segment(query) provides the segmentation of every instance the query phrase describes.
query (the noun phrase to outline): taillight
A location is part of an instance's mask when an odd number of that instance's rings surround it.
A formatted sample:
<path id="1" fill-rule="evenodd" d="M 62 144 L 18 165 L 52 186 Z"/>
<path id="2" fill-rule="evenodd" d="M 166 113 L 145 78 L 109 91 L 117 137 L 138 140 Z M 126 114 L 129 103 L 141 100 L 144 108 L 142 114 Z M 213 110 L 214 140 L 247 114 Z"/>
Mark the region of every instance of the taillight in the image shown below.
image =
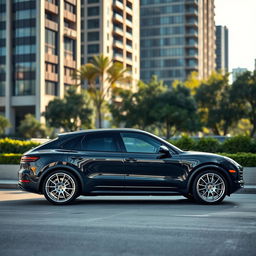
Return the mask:
<path id="1" fill-rule="evenodd" d="M 21 158 L 21 162 L 33 162 L 37 161 L 40 157 L 34 156 L 22 156 Z"/>

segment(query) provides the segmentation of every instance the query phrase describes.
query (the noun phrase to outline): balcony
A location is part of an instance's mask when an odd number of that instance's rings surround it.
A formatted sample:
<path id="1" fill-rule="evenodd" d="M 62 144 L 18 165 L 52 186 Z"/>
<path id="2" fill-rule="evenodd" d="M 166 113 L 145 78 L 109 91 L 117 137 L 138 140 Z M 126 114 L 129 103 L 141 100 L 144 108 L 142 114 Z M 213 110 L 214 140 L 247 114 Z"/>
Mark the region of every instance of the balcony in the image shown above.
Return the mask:
<path id="1" fill-rule="evenodd" d="M 133 34 L 127 31 L 126 32 L 126 37 L 131 40 L 132 40 L 133 36 L 131 35 Z"/>
<path id="2" fill-rule="evenodd" d="M 58 80 L 58 74 L 46 71 L 45 74 L 45 80 L 47 80 L 57 82 Z"/>
<path id="3" fill-rule="evenodd" d="M 123 55 L 118 53 L 114 53 L 113 55 L 113 59 L 118 61 L 123 62 Z"/>
<path id="4" fill-rule="evenodd" d="M 186 15 L 189 16 L 198 16 L 198 10 L 195 8 L 187 8 L 185 11 Z"/>
<path id="5" fill-rule="evenodd" d="M 58 6 L 51 3 L 47 1 L 45 1 L 45 10 L 46 10 L 57 15 L 58 13 Z"/>
<path id="6" fill-rule="evenodd" d="M 126 12 L 131 15 L 133 14 L 133 12 L 131 8 L 127 6 L 126 7 Z"/>
<path id="7" fill-rule="evenodd" d="M 185 24 L 187 26 L 192 26 L 197 27 L 198 25 L 198 20 L 194 19 L 193 20 L 191 19 L 189 20 L 187 20 Z"/>
<path id="8" fill-rule="evenodd" d="M 123 17 L 119 14 L 115 13 L 113 17 L 114 20 L 119 22 L 122 23 L 123 23 Z"/>
<path id="9" fill-rule="evenodd" d="M 45 27 L 55 31 L 58 31 L 58 23 L 55 22 L 47 19 L 45 19 Z"/>
<path id="10" fill-rule="evenodd" d="M 58 56 L 47 53 L 45 53 L 45 61 L 48 62 L 56 64 L 58 63 Z"/>
<path id="11" fill-rule="evenodd" d="M 75 23 L 76 21 L 76 15 L 66 10 L 64 10 L 64 18 L 70 21 Z"/>
<path id="12" fill-rule="evenodd" d="M 118 8 L 122 10 L 124 9 L 124 7 L 123 3 L 118 0 L 115 0 L 113 4 L 113 6 Z"/>
<path id="13" fill-rule="evenodd" d="M 77 32 L 74 30 L 70 28 L 66 27 L 64 27 L 64 35 L 65 35 L 71 38 L 76 39 L 77 37 Z"/>
<path id="14" fill-rule="evenodd" d="M 126 50 L 132 53 L 133 49 L 132 46 L 131 46 L 127 44 L 126 45 Z"/>
<path id="15" fill-rule="evenodd" d="M 76 6 L 76 0 L 64 0 L 66 1 L 75 6 Z"/>
<path id="16" fill-rule="evenodd" d="M 115 26 L 114 29 L 114 33 L 119 34 L 117 35 L 123 36 L 124 34 L 123 30 L 120 28 Z"/>
<path id="17" fill-rule="evenodd" d="M 71 76 L 64 76 L 64 83 L 67 84 L 75 84 L 75 80 L 73 80 Z"/>
<path id="18" fill-rule="evenodd" d="M 64 66 L 72 68 L 74 68 L 75 70 L 76 66 L 76 60 L 75 62 L 72 58 L 68 57 L 65 57 L 64 62 Z"/>
<path id="19" fill-rule="evenodd" d="M 127 25 L 132 28 L 132 22 L 130 20 L 126 19 L 126 25 Z"/>
<path id="20" fill-rule="evenodd" d="M 132 61 L 132 57 L 126 56 L 126 63 L 132 65 L 133 59 Z"/>
<path id="21" fill-rule="evenodd" d="M 198 31 L 194 30 L 186 30 L 186 36 L 193 37 L 198 37 Z"/>
<path id="22" fill-rule="evenodd" d="M 119 40 L 114 40 L 113 43 L 114 46 L 119 48 L 123 49 L 123 41 Z"/>
<path id="23" fill-rule="evenodd" d="M 190 59 L 191 58 L 198 59 L 198 53 L 196 52 L 187 52 L 185 56 L 185 58 L 189 58 Z"/>

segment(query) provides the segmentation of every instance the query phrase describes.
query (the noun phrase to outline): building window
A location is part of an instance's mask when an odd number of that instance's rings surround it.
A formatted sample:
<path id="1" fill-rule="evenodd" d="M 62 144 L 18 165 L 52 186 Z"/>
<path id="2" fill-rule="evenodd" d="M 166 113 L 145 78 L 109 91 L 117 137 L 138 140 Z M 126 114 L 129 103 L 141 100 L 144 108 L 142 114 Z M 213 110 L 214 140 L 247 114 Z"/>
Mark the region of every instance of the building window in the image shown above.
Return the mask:
<path id="1" fill-rule="evenodd" d="M 94 54 L 99 53 L 99 44 L 90 44 L 92 45 L 88 45 L 88 54 Z"/>
<path id="2" fill-rule="evenodd" d="M 46 1 L 55 5 L 58 5 L 58 2 L 60 1 L 56 0 L 48 0 Z"/>
<path id="3" fill-rule="evenodd" d="M 99 3 L 99 0 L 87 0 L 87 3 L 90 4 Z"/>
<path id="4" fill-rule="evenodd" d="M 5 96 L 5 82 L 4 81 L 0 81 L 0 97 Z"/>
<path id="5" fill-rule="evenodd" d="M 67 11 L 72 12 L 70 13 L 76 14 L 76 7 L 70 3 L 65 1 L 64 4 L 64 9 Z"/>
<path id="6" fill-rule="evenodd" d="M 45 94 L 48 95 L 52 95 L 57 96 L 57 84 L 56 82 L 46 81 L 45 82 Z"/>
<path id="7" fill-rule="evenodd" d="M 75 51 L 76 47 L 75 43 L 76 41 L 70 38 L 66 37 L 64 39 L 64 47 L 65 49 L 64 54 L 66 58 L 70 58 L 74 60 L 75 60 L 76 56 Z"/>
<path id="8" fill-rule="evenodd" d="M 56 73 L 57 75 L 58 71 L 58 66 L 56 64 L 48 63 L 49 62 L 45 63 L 45 65 L 46 71 L 52 73 Z"/>
<path id="9" fill-rule="evenodd" d="M 99 14 L 99 7 L 89 7 L 87 10 L 87 16 L 98 16 Z"/>
<path id="10" fill-rule="evenodd" d="M 87 35 L 87 40 L 90 41 L 98 41 L 99 39 L 99 32 L 88 32 Z"/>
<path id="11" fill-rule="evenodd" d="M 100 28 L 99 27 L 99 19 L 91 19 L 87 21 L 87 25 L 88 29 Z"/>
<path id="12" fill-rule="evenodd" d="M 75 69 L 70 68 L 66 67 L 64 69 L 64 75 L 67 76 L 72 76 L 74 74 L 75 70 Z"/>
<path id="13" fill-rule="evenodd" d="M 49 54 L 56 55 L 57 55 L 57 32 L 50 30 L 46 28 L 45 31 L 45 52 Z"/>
<path id="14" fill-rule="evenodd" d="M 35 80 L 16 80 L 14 84 L 15 88 L 14 91 L 14 95 L 17 96 L 34 95 L 35 95 Z"/>

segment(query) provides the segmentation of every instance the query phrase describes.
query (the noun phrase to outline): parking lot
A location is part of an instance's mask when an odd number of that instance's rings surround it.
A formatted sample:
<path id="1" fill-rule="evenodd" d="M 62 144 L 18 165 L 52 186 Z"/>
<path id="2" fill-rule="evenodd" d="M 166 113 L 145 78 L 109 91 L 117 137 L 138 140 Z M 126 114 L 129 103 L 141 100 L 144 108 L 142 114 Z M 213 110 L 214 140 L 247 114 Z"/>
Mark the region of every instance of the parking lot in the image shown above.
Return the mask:
<path id="1" fill-rule="evenodd" d="M 31 194 L 17 190 L 2 190 L 0 192 L 0 255 L 121 255 L 244 255 L 256 255 L 256 194 L 234 194 L 220 205 L 210 206 L 195 204 L 182 197 L 84 197 L 80 197 L 73 205 L 65 206 L 52 206 L 42 196 Z"/>

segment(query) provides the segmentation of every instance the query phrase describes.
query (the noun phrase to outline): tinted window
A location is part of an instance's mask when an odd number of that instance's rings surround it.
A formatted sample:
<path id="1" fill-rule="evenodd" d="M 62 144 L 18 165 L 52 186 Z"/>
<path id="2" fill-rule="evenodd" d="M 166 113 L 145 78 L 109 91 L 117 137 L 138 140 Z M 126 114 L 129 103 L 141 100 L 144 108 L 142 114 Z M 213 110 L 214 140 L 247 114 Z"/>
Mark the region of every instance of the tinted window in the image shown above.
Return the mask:
<path id="1" fill-rule="evenodd" d="M 127 152 L 132 152 L 151 153 L 157 153 L 161 144 L 161 143 L 154 139 L 149 136 L 143 134 L 133 133 L 121 133 L 121 136 L 122 138 Z"/>
<path id="2" fill-rule="evenodd" d="M 115 152 L 119 151 L 118 148 L 117 142 L 114 136 L 106 134 L 107 135 L 101 134 L 97 135 L 97 134 L 93 135 L 89 135 L 84 138 L 82 145 L 82 150 L 89 151 L 97 151 L 102 152 L 100 151 L 107 152 Z"/>
<path id="3" fill-rule="evenodd" d="M 79 150 L 77 151 L 81 150 L 81 143 L 83 139 L 84 136 L 77 136 L 75 137 L 74 137 L 63 143 L 62 148 L 70 150 Z"/>

